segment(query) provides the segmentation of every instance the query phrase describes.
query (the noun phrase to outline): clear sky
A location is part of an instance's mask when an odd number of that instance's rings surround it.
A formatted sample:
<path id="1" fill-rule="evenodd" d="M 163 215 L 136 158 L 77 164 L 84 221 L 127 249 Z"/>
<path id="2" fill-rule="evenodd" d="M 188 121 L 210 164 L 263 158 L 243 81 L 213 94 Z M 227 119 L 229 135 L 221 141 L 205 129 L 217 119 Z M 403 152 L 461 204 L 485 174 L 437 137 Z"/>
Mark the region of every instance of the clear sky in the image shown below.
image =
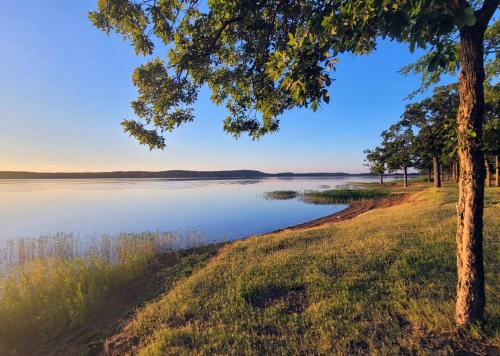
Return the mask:
<path id="1" fill-rule="evenodd" d="M 129 103 L 137 94 L 130 80 L 133 69 L 146 59 L 135 56 L 133 48 L 118 35 L 107 36 L 92 26 L 87 19 L 87 12 L 95 7 L 95 0 L 3 1 L 0 16 L 0 170 L 63 171 L 157 170 L 180 169 L 205 170 L 232 169 L 256 169 L 269 172 L 291 171 L 300 172 L 364 172 L 362 150 L 379 144 L 379 133 L 398 119 L 404 108 L 406 95 L 418 87 L 418 77 L 402 77 L 397 70 L 416 59 L 415 55 L 411 56 L 406 46 L 395 43 L 381 42 L 377 51 L 367 57 L 342 56 L 330 91 L 331 102 L 314 113 L 309 110 L 295 110 L 282 115 L 280 131 L 256 141 L 243 137 L 236 140 L 223 131 L 222 126 L 225 110 L 210 103 L 207 91 L 203 91 L 196 106 L 196 120 L 181 127 L 167 136 L 167 148 L 163 151 L 150 151 L 122 132 L 120 123 L 123 118 L 133 118 Z"/>

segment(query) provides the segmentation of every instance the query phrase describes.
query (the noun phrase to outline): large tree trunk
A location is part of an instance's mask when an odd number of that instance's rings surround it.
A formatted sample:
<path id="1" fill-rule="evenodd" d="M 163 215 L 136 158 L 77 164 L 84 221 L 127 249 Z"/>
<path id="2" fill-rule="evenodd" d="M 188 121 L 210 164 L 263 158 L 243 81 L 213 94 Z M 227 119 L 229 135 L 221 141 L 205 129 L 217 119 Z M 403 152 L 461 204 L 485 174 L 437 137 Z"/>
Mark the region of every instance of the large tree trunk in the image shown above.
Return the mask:
<path id="1" fill-rule="evenodd" d="M 382 172 L 380 172 L 380 184 L 383 185 L 384 183 L 384 173 Z"/>
<path id="2" fill-rule="evenodd" d="M 408 187 L 407 172 L 407 167 L 405 167 L 403 168 L 404 178 L 404 187 Z"/>
<path id="3" fill-rule="evenodd" d="M 490 187 L 491 183 L 491 173 L 488 159 L 485 155 L 485 160 L 484 160 L 486 175 L 485 182 L 487 187 Z"/>
<path id="4" fill-rule="evenodd" d="M 441 175 L 440 170 L 439 157 L 437 153 L 435 153 L 433 157 L 433 161 L 434 177 L 434 187 L 437 188 L 441 187 Z"/>
<path id="5" fill-rule="evenodd" d="M 461 70 L 459 78 L 460 103 L 457 118 L 458 146 L 458 153 L 460 166 L 459 189 L 459 197 L 457 207 L 458 218 L 456 239 L 457 253 L 457 267 L 458 279 L 457 284 L 456 321 L 458 325 L 466 325 L 483 319 L 485 302 L 483 254 L 483 218 L 484 196 L 484 156 L 481 148 L 484 102 L 483 84 L 484 78 L 483 47 L 483 39 L 485 27 L 485 26 L 464 27 L 460 32 L 460 39 L 461 43 L 460 52 Z"/>
<path id="6" fill-rule="evenodd" d="M 499 162 L 499 154 L 495 155 L 495 186 L 498 187 L 500 186 L 499 171 L 500 171 Z"/>

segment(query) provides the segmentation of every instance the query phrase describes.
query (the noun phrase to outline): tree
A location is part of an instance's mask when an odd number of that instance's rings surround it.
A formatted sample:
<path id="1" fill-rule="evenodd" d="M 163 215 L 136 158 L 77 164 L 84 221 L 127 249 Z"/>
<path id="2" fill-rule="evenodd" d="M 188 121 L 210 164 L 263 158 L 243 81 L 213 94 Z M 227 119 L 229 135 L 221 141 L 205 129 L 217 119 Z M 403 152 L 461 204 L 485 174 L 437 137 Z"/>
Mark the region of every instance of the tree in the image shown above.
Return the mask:
<path id="1" fill-rule="evenodd" d="M 386 158 L 384 150 L 380 147 L 376 147 L 375 149 L 371 150 L 368 149 L 363 152 L 366 154 L 366 164 L 370 168 L 370 172 L 374 174 L 378 174 L 380 178 L 380 184 L 383 185 L 384 183 L 384 175 L 386 168 Z"/>
<path id="2" fill-rule="evenodd" d="M 401 124 L 395 124 L 381 134 L 383 141 L 382 143 L 385 154 L 388 170 L 391 172 L 395 172 L 399 170 L 403 170 L 404 180 L 404 187 L 408 187 L 408 179 L 407 181 L 408 168 L 413 167 L 414 163 L 413 164 L 412 144 L 414 140 L 414 136 L 412 130 L 408 128 L 404 128 Z"/>
<path id="3" fill-rule="evenodd" d="M 441 187 L 441 166 L 443 162 L 450 161 L 454 158 L 456 151 L 456 128 L 455 121 L 458 105 L 458 93 L 456 84 L 452 84 L 435 88 L 432 97 L 425 99 L 418 103 L 414 103 L 407 106 L 400 122 L 400 124 L 410 129 L 415 129 L 418 133 L 414 141 L 414 153 L 422 161 L 426 161 L 430 158 L 432 162 L 434 174 L 434 187 L 438 188 Z"/>
<path id="4" fill-rule="evenodd" d="M 484 305 L 484 279 L 482 247 L 484 168 L 481 144 L 484 105 L 483 84 L 484 77 L 483 36 L 500 0 L 471 1 L 455 0 L 346 1 L 342 0 L 239 0 L 229 1 L 217 0 L 204 2 L 195 0 L 98 0 L 98 10 L 89 14 L 90 20 L 99 28 L 107 32 L 116 31 L 132 42 L 138 54 L 152 55 L 156 47 L 153 38 L 169 51 L 166 59 L 154 59 L 137 69 L 132 76 L 140 96 L 131 104 L 140 120 L 123 120 L 124 130 L 152 148 L 165 146 L 164 133 L 187 121 L 193 120 L 192 107 L 199 89 L 206 84 L 211 88 L 213 102 L 225 105 L 229 114 L 224 121 L 224 129 L 235 137 L 246 132 L 254 138 L 278 130 L 280 114 L 294 107 L 311 107 L 314 111 L 322 101 L 328 103 L 330 99 L 329 88 L 339 53 L 365 54 L 375 50 L 377 38 L 388 38 L 409 44 L 410 50 L 430 45 L 432 49 L 420 63 L 426 63 L 431 72 L 438 69 L 454 71 L 458 62 L 461 68 L 459 77 L 460 105 L 457 119 L 460 167 L 457 242 L 458 291 L 456 319 L 460 325 L 483 319 Z"/>

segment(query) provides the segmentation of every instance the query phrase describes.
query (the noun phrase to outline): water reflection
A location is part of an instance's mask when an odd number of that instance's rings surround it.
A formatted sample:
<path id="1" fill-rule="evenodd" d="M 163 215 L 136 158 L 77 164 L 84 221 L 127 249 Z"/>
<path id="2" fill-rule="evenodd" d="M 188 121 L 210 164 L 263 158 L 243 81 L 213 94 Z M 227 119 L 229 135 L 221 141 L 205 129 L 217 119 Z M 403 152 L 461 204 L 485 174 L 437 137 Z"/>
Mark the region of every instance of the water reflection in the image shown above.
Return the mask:
<path id="1" fill-rule="evenodd" d="M 279 190 L 297 191 L 314 190 L 321 186 L 333 186 L 345 184 L 351 181 L 373 181 L 373 178 L 353 177 L 309 178 L 281 178 L 221 180 L 126 179 L 27 180 L 0 180 L 0 240 L 22 237 L 34 237 L 61 232 L 83 237 L 107 234 L 117 234 L 121 232 L 166 231 L 176 232 L 197 231 L 211 241 L 228 240 L 266 232 L 301 223 L 342 210 L 347 205 L 315 205 L 305 204 L 298 199 L 274 200 L 263 199 L 264 192 Z"/>

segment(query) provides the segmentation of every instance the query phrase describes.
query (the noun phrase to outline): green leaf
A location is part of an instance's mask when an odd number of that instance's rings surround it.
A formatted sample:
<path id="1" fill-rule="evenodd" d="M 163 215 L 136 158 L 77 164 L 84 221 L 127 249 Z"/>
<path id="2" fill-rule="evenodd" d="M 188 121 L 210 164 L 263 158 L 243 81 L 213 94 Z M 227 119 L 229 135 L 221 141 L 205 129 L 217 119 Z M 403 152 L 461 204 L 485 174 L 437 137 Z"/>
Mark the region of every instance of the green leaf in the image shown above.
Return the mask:
<path id="1" fill-rule="evenodd" d="M 436 70 L 438 67 L 440 58 L 441 57 L 437 54 L 432 57 L 431 58 L 428 65 L 427 69 L 431 72 Z"/>
<path id="2" fill-rule="evenodd" d="M 323 100 L 328 104 L 330 100 L 330 96 L 328 91 L 325 91 L 323 94 Z"/>

